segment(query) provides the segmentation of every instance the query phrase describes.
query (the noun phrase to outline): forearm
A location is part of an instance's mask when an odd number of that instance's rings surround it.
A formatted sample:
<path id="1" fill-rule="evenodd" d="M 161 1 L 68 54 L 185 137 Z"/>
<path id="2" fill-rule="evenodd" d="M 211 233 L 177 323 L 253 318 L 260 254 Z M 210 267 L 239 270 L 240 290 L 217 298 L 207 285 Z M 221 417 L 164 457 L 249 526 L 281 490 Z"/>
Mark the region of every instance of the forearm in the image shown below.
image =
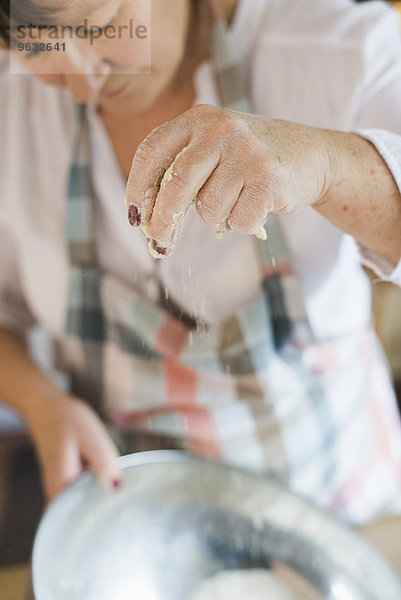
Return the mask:
<path id="1" fill-rule="evenodd" d="M 43 407 L 43 403 L 54 399 L 64 394 L 44 375 L 31 359 L 22 340 L 5 328 L 0 326 L 0 398 L 8 405 L 29 420 L 30 413 Z"/>
<path id="2" fill-rule="evenodd" d="M 314 208 L 336 226 L 347 233 L 351 234 L 358 242 L 395 266 L 401 258 L 401 196 L 393 177 L 385 162 L 372 144 L 368 141 L 355 134 L 328 131 L 327 136 L 330 160 L 331 182 L 327 192 L 321 202 L 315 204 Z"/>

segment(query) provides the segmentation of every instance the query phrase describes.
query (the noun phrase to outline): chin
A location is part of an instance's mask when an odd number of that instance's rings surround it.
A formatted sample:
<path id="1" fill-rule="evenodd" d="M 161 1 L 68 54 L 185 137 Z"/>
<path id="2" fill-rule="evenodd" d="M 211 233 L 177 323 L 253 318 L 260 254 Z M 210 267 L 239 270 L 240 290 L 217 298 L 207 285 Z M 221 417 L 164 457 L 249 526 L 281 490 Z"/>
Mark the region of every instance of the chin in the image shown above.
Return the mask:
<path id="1" fill-rule="evenodd" d="M 136 89 L 131 89 L 119 94 L 110 96 L 106 90 L 101 93 L 99 97 L 100 104 L 105 108 L 114 111 L 136 113 L 140 113 L 150 109 L 154 103 L 158 95 L 152 91 L 147 91 Z"/>
<path id="2" fill-rule="evenodd" d="M 119 112 L 124 113 L 128 112 L 133 113 L 140 113 L 150 109 L 153 103 L 153 98 L 144 97 L 143 95 L 130 94 L 125 96 L 116 96 L 112 98 L 108 98 L 101 95 L 99 97 L 100 104 L 104 107 L 115 112 Z"/>

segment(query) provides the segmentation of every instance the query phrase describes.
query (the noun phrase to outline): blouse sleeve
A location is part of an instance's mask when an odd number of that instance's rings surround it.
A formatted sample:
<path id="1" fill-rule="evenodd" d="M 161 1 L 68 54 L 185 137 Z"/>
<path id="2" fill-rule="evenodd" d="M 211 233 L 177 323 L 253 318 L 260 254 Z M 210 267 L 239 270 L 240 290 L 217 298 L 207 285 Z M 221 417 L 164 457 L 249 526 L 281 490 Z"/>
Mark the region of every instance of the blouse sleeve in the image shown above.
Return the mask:
<path id="1" fill-rule="evenodd" d="M 357 91 L 356 103 L 355 132 L 371 142 L 383 158 L 392 174 L 401 195 L 401 24 L 395 11 L 385 6 L 366 40 L 365 50 L 362 58 L 365 75 L 361 85 Z M 365 247 L 359 244 L 359 250 L 362 262 L 371 269 L 383 280 L 391 282 L 401 286 L 401 257 L 396 267 Z"/>

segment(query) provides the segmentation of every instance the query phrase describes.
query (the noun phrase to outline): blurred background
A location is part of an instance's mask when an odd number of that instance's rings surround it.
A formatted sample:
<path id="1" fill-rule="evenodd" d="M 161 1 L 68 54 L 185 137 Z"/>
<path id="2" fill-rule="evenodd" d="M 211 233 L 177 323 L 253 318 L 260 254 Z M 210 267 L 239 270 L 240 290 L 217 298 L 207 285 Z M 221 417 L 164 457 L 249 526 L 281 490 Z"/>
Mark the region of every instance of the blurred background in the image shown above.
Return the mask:
<path id="1" fill-rule="evenodd" d="M 37 462 L 23 423 L 16 415 L 0 404 L 0 600 L 23 600 L 29 569 L 28 565 L 35 531 L 44 505 Z M 374 316 L 378 333 L 386 352 L 392 372 L 401 409 L 401 289 L 389 284 L 378 281 L 374 274 L 368 272 L 372 284 Z M 32 337 L 32 347 L 40 349 L 40 361 L 46 363 L 50 354 L 50 349 L 44 333 L 36 330 Z M 391 3 L 399 10 L 401 23 L 401 1 Z M 369 0 L 355 0 L 360 2 Z"/>

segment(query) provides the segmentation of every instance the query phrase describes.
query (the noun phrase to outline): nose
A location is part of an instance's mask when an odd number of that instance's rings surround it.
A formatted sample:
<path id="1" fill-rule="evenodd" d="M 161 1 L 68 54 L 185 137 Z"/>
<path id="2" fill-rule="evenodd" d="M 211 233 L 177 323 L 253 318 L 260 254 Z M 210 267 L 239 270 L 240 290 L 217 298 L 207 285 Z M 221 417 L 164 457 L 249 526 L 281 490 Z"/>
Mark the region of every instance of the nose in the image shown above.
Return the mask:
<path id="1" fill-rule="evenodd" d="M 61 70 L 65 83 L 73 97 L 80 102 L 88 102 L 95 99 L 111 71 L 111 66 L 109 62 L 101 57 L 94 49 L 79 46 L 77 43 L 71 42 L 61 57 Z"/>

